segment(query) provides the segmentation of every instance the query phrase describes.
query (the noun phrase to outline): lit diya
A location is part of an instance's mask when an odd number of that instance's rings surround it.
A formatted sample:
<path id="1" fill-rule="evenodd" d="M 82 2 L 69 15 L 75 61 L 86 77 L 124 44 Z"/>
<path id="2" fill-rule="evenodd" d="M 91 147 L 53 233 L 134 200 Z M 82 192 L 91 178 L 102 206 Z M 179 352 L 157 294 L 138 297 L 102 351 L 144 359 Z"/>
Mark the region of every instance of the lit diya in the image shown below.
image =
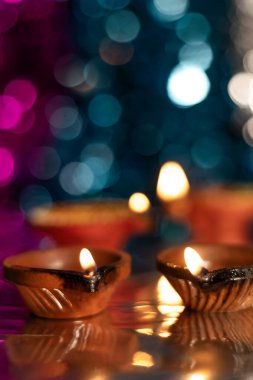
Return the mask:
<path id="1" fill-rule="evenodd" d="M 116 248 L 122 247 L 131 234 L 140 232 L 146 232 L 150 230 L 152 226 L 151 219 L 148 211 L 149 205 L 145 208 L 141 199 L 139 204 L 135 199 L 135 207 L 129 207 L 127 200 L 107 199 L 103 200 L 95 200 L 79 202 L 61 202 L 34 208 L 28 214 L 28 220 L 33 227 L 51 237 L 60 245 L 71 245 L 75 244 L 94 245 L 103 247 Z"/>
<path id="2" fill-rule="evenodd" d="M 181 297 L 183 302 L 186 307 L 193 310 L 214 312 L 235 311 L 247 308 L 253 306 L 253 249 L 249 247 L 218 245 L 195 245 L 192 247 L 187 247 L 183 246 L 166 249 L 157 256 L 157 266 Z"/>
<path id="3" fill-rule="evenodd" d="M 27 252 L 14 256 L 10 257 L 4 260 L 4 275 L 6 279 L 15 284 L 22 296 L 25 302 L 34 314 L 47 318 L 78 318 L 96 314 L 105 309 L 110 298 L 118 282 L 128 276 L 130 272 L 130 256 L 126 253 L 114 250 L 96 249 L 90 249 L 78 247 L 66 247 L 40 251 Z"/>

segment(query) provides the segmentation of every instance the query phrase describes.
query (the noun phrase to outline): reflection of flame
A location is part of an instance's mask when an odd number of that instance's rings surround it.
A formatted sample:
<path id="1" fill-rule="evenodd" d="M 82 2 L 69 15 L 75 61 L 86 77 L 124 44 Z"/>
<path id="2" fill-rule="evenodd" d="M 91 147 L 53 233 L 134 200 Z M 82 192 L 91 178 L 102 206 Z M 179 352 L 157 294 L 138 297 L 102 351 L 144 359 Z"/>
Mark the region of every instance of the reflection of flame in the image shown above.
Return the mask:
<path id="1" fill-rule="evenodd" d="M 153 329 L 151 328 L 138 328 L 140 329 L 136 329 L 134 330 L 140 334 L 149 335 L 153 335 Z"/>
<path id="2" fill-rule="evenodd" d="M 96 270 L 96 264 L 93 258 L 91 253 L 88 249 L 84 248 L 83 248 L 80 253 L 79 259 L 82 269 L 89 272 L 87 276 L 88 277 L 92 277 L 94 274 Z"/>
<path id="3" fill-rule="evenodd" d="M 184 251 L 184 256 L 186 264 L 188 268 L 193 275 L 199 275 L 204 267 L 204 262 L 196 250 L 192 249 L 194 248 L 187 247 Z"/>
<path id="4" fill-rule="evenodd" d="M 133 211 L 139 213 L 143 213 L 147 211 L 150 207 L 150 202 L 146 195 L 142 193 L 133 193 L 129 199 L 129 208 Z"/>
<path id="5" fill-rule="evenodd" d="M 150 367 L 154 366 L 154 361 L 152 355 L 149 354 L 145 352 L 139 351 L 137 351 L 134 355 L 132 360 L 132 364 L 135 366 L 140 366 L 149 368 Z"/>
<path id="6" fill-rule="evenodd" d="M 206 380 L 211 376 L 207 375 L 209 374 L 207 373 L 203 371 L 204 372 L 198 372 L 190 374 L 187 378 L 187 380 Z"/>
<path id="7" fill-rule="evenodd" d="M 159 198 L 163 201 L 172 201 L 186 196 L 189 190 L 189 183 L 185 173 L 181 166 L 175 162 L 167 162 L 161 167 L 158 179 L 157 188 L 157 194 Z"/>
<path id="8" fill-rule="evenodd" d="M 158 303 L 159 301 L 158 309 L 161 314 L 166 314 L 170 313 L 174 315 L 173 316 L 174 319 L 176 317 L 179 312 L 183 311 L 184 307 L 182 305 L 182 301 L 180 297 L 164 276 L 161 276 L 157 284 L 157 293 Z M 174 313 L 175 313 L 177 314 L 175 316 Z"/>

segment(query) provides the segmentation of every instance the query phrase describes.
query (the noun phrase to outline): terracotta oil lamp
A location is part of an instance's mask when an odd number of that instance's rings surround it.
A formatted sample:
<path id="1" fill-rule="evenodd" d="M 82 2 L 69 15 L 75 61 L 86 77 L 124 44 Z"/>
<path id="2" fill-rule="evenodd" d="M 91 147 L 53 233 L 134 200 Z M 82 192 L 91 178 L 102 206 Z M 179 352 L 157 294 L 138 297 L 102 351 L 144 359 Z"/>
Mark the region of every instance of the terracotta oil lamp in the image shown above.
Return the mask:
<path id="1" fill-rule="evenodd" d="M 50 206 L 42 206 L 32 209 L 28 214 L 28 220 L 31 225 L 39 231 L 53 238 L 58 245 L 71 245 L 76 244 L 93 245 L 110 248 L 122 248 L 131 234 L 146 232 L 150 230 L 152 226 L 150 215 L 145 209 L 143 212 L 141 206 L 129 209 L 128 200 L 107 199 L 99 200 L 84 201 L 79 203 L 75 202 L 69 202 L 55 203 Z"/>
<path id="2" fill-rule="evenodd" d="M 199 311 L 218 312 L 236 311 L 248 308 L 253 305 L 253 251 L 252 247 L 219 245 L 196 245 L 190 247 L 180 246 L 167 249 L 157 255 L 157 266 L 178 293 L 180 296 L 186 308 Z"/>
<path id="3" fill-rule="evenodd" d="M 105 309 L 112 294 L 119 281 L 127 277 L 130 272 L 130 256 L 126 253 L 114 250 L 110 250 L 93 248 L 88 249 L 79 247 L 69 247 L 29 252 L 10 257 L 4 260 L 4 275 L 6 279 L 15 284 L 25 302 L 34 314 L 46 318 L 79 318 L 96 314 Z"/>
<path id="4" fill-rule="evenodd" d="M 169 210 L 172 216 L 178 219 L 184 220 L 190 224 L 192 229 L 192 239 L 199 242 L 208 243 L 245 244 L 253 240 L 253 185 L 237 184 L 231 185 L 210 185 L 205 187 L 192 189 L 189 193 L 187 197 L 171 203 Z"/>

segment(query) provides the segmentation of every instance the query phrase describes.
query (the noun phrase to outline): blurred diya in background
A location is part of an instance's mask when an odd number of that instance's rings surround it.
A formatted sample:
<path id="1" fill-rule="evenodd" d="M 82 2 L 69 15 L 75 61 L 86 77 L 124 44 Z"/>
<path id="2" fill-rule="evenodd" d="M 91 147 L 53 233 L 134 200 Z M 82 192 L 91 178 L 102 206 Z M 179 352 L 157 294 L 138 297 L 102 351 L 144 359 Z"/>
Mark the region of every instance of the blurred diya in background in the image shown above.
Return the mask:
<path id="1" fill-rule="evenodd" d="M 66 319 L 67 318 L 79 318 L 96 314 L 100 312 L 106 308 L 109 300 L 118 283 L 129 275 L 130 271 L 130 256 L 126 253 L 114 250 L 110 250 L 91 248 L 90 249 L 78 247 L 66 247 L 46 250 L 27 252 L 14 256 L 9 257 L 3 261 L 5 278 L 15 285 L 29 308 L 35 315 L 46 318 Z"/>
<path id="2" fill-rule="evenodd" d="M 233 184 L 235 185 L 210 185 L 204 188 L 194 189 L 189 192 L 188 196 L 169 203 L 165 201 L 165 207 L 172 217 L 181 220 L 185 220 L 190 224 L 192 231 L 192 240 L 199 242 L 211 242 L 234 244 L 243 244 L 253 241 L 253 185 Z"/>
<path id="3" fill-rule="evenodd" d="M 125 366 L 130 365 L 132 358 L 138 346 L 138 342 L 136 334 L 113 327 L 106 312 L 95 317 L 74 321 L 45 320 L 36 318 L 30 318 L 27 323 L 21 335 L 13 335 L 6 338 L 6 349 L 12 372 L 16 378 L 27 379 L 57 378 L 62 376 L 70 378 L 81 379 L 93 377 L 92 375 L 102 376 L 112 371 L 116 371 Z"/>
<path id="4" fill-rule="evenodd" d="M 32 209 L 28 215 L 28 220 L 33 227 L 51 237 L 60 245 L 71 245 L 76 244 L 93 245 L 112 248 L 121 248 L 132 234 L 146 232 L 152 228 L 152 221 L 149 212 L 149 206 L 148 199 L 144 199 L 137 196 L 135 199 L 132 199 L 130 208 L 127 200 L 119 200 L 113 199 L 85 201 L 78 203 L 64 202 L 60 203 L 56 203 L 51 206 L 43 206 Z"/>
<path id="5" fill-rule="evenodd" d="M 167 249 L 157 255 L 157 267 L 171 284 L 180 296 L 186 308 L 206 312 L 221 312 L 236 311 L 252 307 L 253 303 L 253 248 L 251 247 L 220 245 L 199 245 L 191 247 L 180 246 Z"/>

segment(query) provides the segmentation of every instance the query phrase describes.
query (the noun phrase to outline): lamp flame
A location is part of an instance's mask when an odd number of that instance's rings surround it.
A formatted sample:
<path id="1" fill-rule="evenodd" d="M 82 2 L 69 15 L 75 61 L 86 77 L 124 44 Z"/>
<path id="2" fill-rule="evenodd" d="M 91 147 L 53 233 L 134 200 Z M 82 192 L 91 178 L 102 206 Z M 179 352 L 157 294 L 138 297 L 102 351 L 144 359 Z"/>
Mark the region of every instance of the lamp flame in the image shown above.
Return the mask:
<path id="1" fill-rule="evenodd" d="M 189 182 L 185 173 L 182 167 L 176 162 L 170 162 L 165 163 L 161 168 L 158 179 L 157 186 L 157 196 L 163 201 L 172 201 L 181 198 L 185 197 L 189 191 L 190 185 L 189 187 Z"/>
<path id="2" fill-rule="evenodd" d="M 150 207 L 150 202 L 148 198 L 145 194 L 141 193 L 135 193 L 131 195 L 131 196 L 128 203 L 131 210 L 137 213 L 143 213 L 147 211 Z"/>
<path id="3" fill-rule="evenodd" d="M 196 250 L 190 247 L 186 247 L 184 251 L 184 256 L 185 262 L 188 268 L 193 275 L 199 275 L 205 267 L 205 262 L 203 261 L 201 257 Z"/>
<path id="4" fill-rule="evenodd" d="M 92 277 L 96 271 L 97 267 L 95 262 L 91 253 L 87 248 L 83 248 L 80 252 L 80 254 L 79 258 L 80 264 L 83 270 L 89 274 L 84 274 L 88 277 Z"/>

